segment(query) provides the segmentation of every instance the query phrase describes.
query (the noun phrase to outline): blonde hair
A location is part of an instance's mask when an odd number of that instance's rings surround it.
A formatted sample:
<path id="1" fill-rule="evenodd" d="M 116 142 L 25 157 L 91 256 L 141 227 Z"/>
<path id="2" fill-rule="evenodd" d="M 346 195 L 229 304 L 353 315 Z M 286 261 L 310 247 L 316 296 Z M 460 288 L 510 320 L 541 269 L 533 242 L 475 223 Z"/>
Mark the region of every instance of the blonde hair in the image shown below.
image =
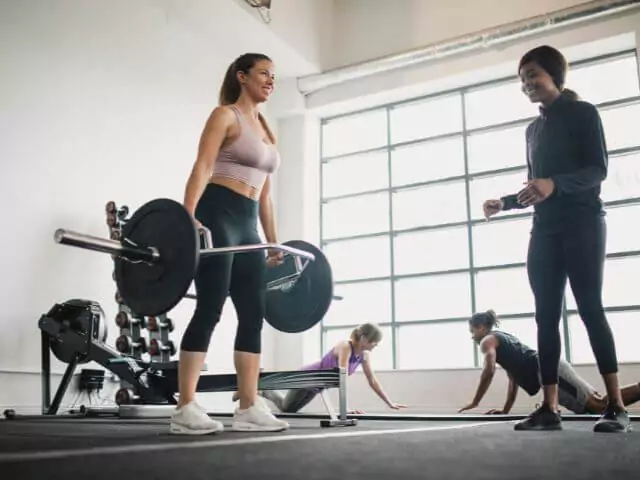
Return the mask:
<path id="1" fill-rule="evenodd" d="M 379 327 L 375 324 L 371 323 L 363 323 L 357 327 L 353 330 L 350 337 L 352 341 L 357 342 L 364 337 L 368 341 L 372 343 L 379 343 L 383 337 L 382 332 Z"/>

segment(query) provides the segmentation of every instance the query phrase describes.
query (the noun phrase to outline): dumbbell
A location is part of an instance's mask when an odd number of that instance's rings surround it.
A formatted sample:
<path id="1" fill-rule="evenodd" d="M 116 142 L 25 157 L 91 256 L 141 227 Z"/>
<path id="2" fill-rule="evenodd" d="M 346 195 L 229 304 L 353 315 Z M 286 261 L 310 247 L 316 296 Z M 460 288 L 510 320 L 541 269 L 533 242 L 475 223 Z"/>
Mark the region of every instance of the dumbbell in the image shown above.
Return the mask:
<path id="1" fill-rule="evenodd" d="M 123 305 L 124 302 L 122 296 L 119 291 L 116 291 L 115 296 L 115 302 L 119 305 Z"/>
<path id="2" fill-rule="evenodd" d="M 116 229 L 112 229 L 110 232 L 110 238 L 113 240 L 121 240 L 121 231 Z"/>
<path id="3" fill-rule="evenodd" d="M 156 356 L 160 354 L 160 352 L 169 352 L 171 356 L 175 355 L 176 351 L 175 346 L 173 342 L 169 340 L 166 344 L 159 340 L 155 339 L 151 339 L 149 343 L 149 347 L 148 352 L 151 356 Z"/>
<path id="4" fill-rule="evenodd" d="M 173 322 L 170 318 L 167 318 L 163 321 L 158 320 L 157 317 L 152 316 L 147 318 L 145 326 L 149 331 L 157 331 L 161 329 L 168 329 L 169 332 L 173 332 L 175 326 Z"/>
<path id="5" fill-rule="evenodd" d="M 122 405 L 126 405 L 136 403 L 140 398 L 132 389 L 124 388 L 120 388 L 115 395 L 115 402 L 118 406 Z"/>
<path id="6" fill-rule="evenodd" d="M 116 211 L 116 205 L 114 201 L 108 201 L 105 206 L 105 210 L 107 214 L 114 214 Z"/>
<path id="7" fill-rule="evenodd" d="M 109 213 L 107 215 L 107 225 L 112 228 L 116 227 L 118 223 L 118 220 L 115 214 Z"/>
<path id="8" fill-rule="evenodd" d="M 131 328 L 132 325 L 140 325 L 143 323 L 141 319 L 136 317 L 130 318 L 128 314 L 123 311 L 117 313 L 115 320 L 116 325 L 121 329 L 126 329 Z"/>
<path id="9" fill-rule="evenodd" d="M 126 354 L 130 354 L 135 351 L 143 353 L 147 352 L 147 344 L 145 338 L 141 337 L 134 341 L 131 337 L 124 335 L 120 335 L 116 340 L 116 349 L 121 353 Z"/>
<path id="10" fill-rule="evenodd" d="M 129 212 L 129 207 L 125 205 L 123 205 L 117 212 L 117 217 L 119 220 L 123 220 L 128 216 Z"/>

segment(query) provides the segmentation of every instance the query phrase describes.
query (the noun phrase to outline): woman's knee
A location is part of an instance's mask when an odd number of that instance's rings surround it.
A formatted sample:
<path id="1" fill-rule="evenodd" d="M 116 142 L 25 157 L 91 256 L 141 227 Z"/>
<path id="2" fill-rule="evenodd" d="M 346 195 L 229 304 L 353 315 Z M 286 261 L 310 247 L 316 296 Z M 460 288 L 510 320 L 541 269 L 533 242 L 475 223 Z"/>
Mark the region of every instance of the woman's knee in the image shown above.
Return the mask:
<path id="1" fill-rule="evenodd" d="M 238 325 L 235 342 L 235 350 L 237 351 L 257 354 L 261 353 L 261 341 L 262 329 L 264 322 L 262 317 L 255 316 L 255 318 L 248 319 L 246 318 L 238 318 Z"/>

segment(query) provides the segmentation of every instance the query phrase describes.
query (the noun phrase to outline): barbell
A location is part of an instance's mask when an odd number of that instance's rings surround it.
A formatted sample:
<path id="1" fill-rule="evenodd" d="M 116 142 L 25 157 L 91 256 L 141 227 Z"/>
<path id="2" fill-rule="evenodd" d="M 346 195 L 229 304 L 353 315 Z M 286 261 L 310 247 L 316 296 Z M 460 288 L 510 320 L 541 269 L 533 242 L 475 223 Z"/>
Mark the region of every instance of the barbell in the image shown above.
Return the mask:
<path id="1" fill-rule="evenodd" d="M 213 255 L 240 254 L 270 249 L 284 252 L 283 263 L 266 269 L 266 305 L 265 318 L 270 325 L 283 332 L 294 333 L 305 331 L 319 322 L 325 315 L 334 297 L 332 273 L 328 259 L 318 247 L 301 240 L 294 240 L 283 243 L 267 243 L 221 247 L 214 247 L 210 232 L 206 228 L 199 231 L 195 226 L 192 217 L 181 204 L 171 199 L 161 198 L 149 201 L 136 210 L 124 224 L 119 241 L 85 234 L 61 228 L 56 230 L 54 237 L 55 243 L 111 254 L 115 264 L 115 280 L 123 302 L 139 316 L 158 316 L 171 310 L 184 298 L 195 276 L 201 258 Z"/>

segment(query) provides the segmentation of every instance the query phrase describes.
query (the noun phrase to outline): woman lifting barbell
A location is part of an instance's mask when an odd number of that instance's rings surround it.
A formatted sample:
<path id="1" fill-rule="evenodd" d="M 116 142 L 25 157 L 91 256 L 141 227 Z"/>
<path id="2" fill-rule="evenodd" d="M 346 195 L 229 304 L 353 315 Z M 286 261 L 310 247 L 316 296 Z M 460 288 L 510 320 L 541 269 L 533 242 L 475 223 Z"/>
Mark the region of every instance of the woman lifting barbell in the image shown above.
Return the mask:
<path id="1" fill-rule="evenodd" d="M 210 230 L 216 247 L 262 243 L 256 227 L 259 218 L 268 242 L 277 242 L 274 216 L 270 192 L 270 176 L 278 168 L 280 161 L 274 137 L 265 119 L 259 111 L 259 105 L 267 101 L 274 88 L 274 63 L 264 54 L 248 53 L 239 57 L 228 67 L 220 92 L 219 106 L 214 109 L 204 126 L 196 159 L 186 186 L 184 205 L 198 227 L 204 226 Z M 238 322 L 234 350 L 234 362 L 238 379 L 239 407 L 234 413 L 232 430 L 280 431 L 288 428 L 288 423 L 275 417 L 256 403 L 261 349 L 261 335 L 265 310 L 265 265 L 281 263 L 282 253 L 269 250 L 267 261 L 262 251 L 202 257 L 195 277 L 196 305 L 193 316 L 182 338 L 179 362 L 179 403 L 172 417 L 170 431 L 177 434 L 205 434 L 223 431 L 223 425 L 209 417 L 195 402 L 196 388 L 214 328 L 219 321 L 226 298 L 230 296 L 236 310 Z"/>
<path id="2" fill-rule="evenodd" d="M 376 324 L 364 323 L 353 330 L 349 339 L 338 342 L 318 361 L 303 367 L 302 370 L 328 370 L 341 367 L 346 369 L 348 375 L 351 375 L 361 366 L 371 388 L 389 408 L 396 410 L 406 408 L 406 405 L 396 403 L 390 400 L 375 375 L 370 356 L 370 352 L 375 348 L 382 339 L 382 333 Z M 284 395 L 274 390 L 265 390 L 260 392 L 262 396 L 269 400 L 283 413 L 297 413 L 308 404 L 321 392 L 320 388 L 291 389 Z M 360 409 L 349 413 L 363 413 Z M 233 400 L 238 400 L 236 395 Z"/>

